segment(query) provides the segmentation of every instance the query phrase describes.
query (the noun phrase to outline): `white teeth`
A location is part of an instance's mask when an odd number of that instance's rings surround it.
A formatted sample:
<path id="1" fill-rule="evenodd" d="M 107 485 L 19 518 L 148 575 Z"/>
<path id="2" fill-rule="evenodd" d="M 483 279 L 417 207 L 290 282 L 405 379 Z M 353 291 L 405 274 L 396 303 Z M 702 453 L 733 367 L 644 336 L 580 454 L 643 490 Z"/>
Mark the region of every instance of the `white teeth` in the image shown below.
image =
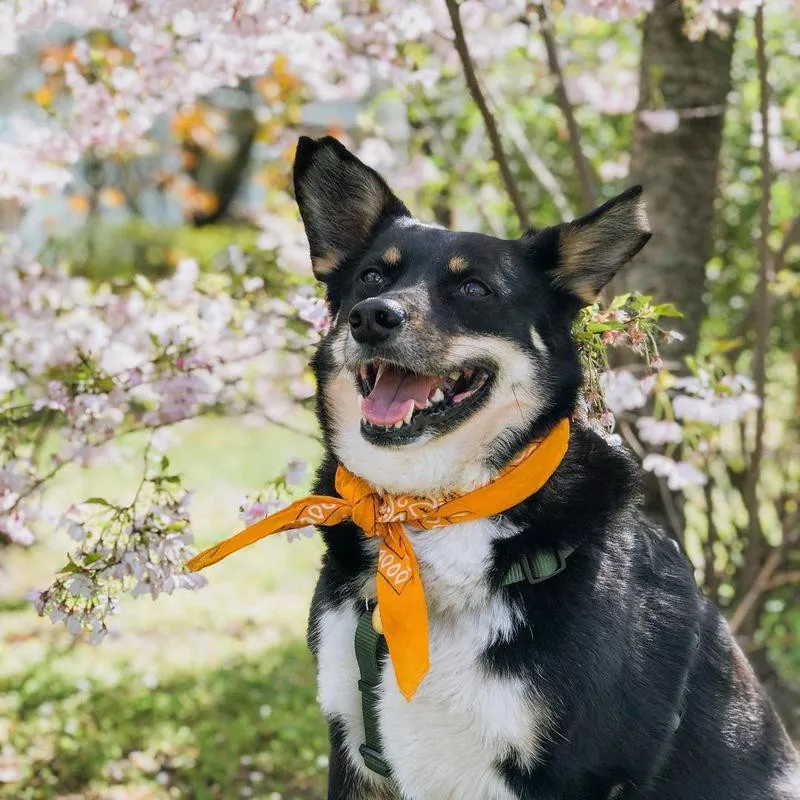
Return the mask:
<path id="1" fill-rule="evenodd" d="M 432 403 L 439 403 L 444 401 L 444 395 L 441 388 L 437 388 L 430 398 L 429 398 Z"/>
<path id="2" fill-rule="evenodd" d="M 405 422 L 402 420 L 394 424 L 393 428 L 397 429 L 401 428 Z"/>
<path id="3" fill-rule="evenodd" d="M 387 366 L 386 362 L 381 362 L 378 366 L 375 379 L 374 385 L 377 385 L 381 377 Z"/>
<path id="4" fill-rule="evenodd" d="M 405 417 L 403 421 L 404 424 L 409 424 L 411 421 L 413 416 L 414 410 L 414 406 L 412 405 Z"/>

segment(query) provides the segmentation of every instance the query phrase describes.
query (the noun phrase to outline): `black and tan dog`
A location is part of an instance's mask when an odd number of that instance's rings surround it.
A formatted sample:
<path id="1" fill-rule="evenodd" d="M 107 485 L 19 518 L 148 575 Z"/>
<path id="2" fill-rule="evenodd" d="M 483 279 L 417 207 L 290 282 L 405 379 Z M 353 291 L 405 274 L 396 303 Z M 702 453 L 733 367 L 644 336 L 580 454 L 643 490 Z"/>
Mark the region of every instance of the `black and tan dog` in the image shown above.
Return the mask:
<path id="1" fill-rule="evenodd" d="M 390 661 L 381 662 L 374 706 L 387 778 L 367 767 L 360 751 L 366 737 L 353 635 L 365 603 L 374 599 L 376 548 L 352 522 L 322 530 L 327 549 L 310 617 L 309 641 L 318 663 L 319 699 L 330 726 L 330 799 L 394 798 L 412 800 L 786 800 L 800 797 L 797 754 L 718 610 L 698 593 L 688 561 L 640 514 L 635 464 L 625 452 L 575 424 L 565 458 L 542 490 L 498 516 L 410 534 L 420 566 L 429 612 L 430 669 L 410 703 L 398 691 Z M 382 492 L 427 496 L 468 491 L 489 481 L 521 448 L 575 410 L 582 374 L 570 330 L 575 315 L 650 238 L 640 188 L 629 190 L 578 221 L 507 241 L 474 233 L 458 233 L 417 222 L 380 177 L 333 139 L 300 139 L 295 166 L 295 191 L 307 232 L 315 276 L 324 283 L 334 323 L 315 356 L 319 414 L 326 445 L 326 459 L 318 474 L 317 493 L 334 495 L 333 474 L 339 462 Z M 510 566 L 543 547 L 571 553 L 563 570 L 540 582 L 503 580 Z"/>

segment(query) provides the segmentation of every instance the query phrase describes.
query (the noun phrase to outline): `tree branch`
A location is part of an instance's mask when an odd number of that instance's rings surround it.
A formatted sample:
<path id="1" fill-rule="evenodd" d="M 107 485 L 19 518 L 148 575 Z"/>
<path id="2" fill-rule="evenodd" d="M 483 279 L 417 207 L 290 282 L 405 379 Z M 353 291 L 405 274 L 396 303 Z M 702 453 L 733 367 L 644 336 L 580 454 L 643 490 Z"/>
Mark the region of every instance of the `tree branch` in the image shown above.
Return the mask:
<path id="1" fill-rule="evenodd" d="M 574 217 L 570 204 L 557 180 L 551 171 L 531 146 L 522 127 L 510 109 L 503 109 L 501 105 L 493 100 L 493 106 L 501 112 L 503 123 L 509 138 L 525 161 L 539 185 L 547 192 L 557 209 L 563 221 L 571 221 Z"/>
<path id="2" fill-rule="evenodd" d="M 773 271 L 775 274 L 784 267 L 787 256 L 790 249 L 794 244 L 800 242 L 800 217 L 795 217 L 792 220 L 775 255 Z"/>
<path id="3" fill-rule="evenodd" d="M 529 2 L 528 11 L 534 10 L 538 17 L 542 36 L 545 44 L 550 71 L 556 79 L 556 99 L 566 122 L 573 161 L 580 182 L 583 211 L 589 211 L 597 205 L 597 195 L 591 170 L 582 148 L 579 128 L 574 115 L 574 111 L 566 90 L 566 85 L 553 30 L 553 26 L 543 2 Z"/>
<path id="4" fill-rule="evenodd" d="M 756 394 L 760 402 L 756 417 L 755 441 L 746 476 L 743 497 L 748 513 L 747 542 L 745 552 L 745 576 L 750 577 L 762 564 L 764 544 L 759 515 L 759 486 L 764 449 L 766 382 L 766 358 L 772 324 L 772 306 L 769 289 L 770 283 L 774 276 L 772 259 L 769 247 L 771 175 L 768 122 L 770 91 L 764 32 L 763 6 L 758 5 L 755 17 L 762 139 L 760 156 L 761 178 L 761 195 L 760 232 L 758 246 L 759 274 L 755 305 L 756 339 L 754 351 L 753 376 Z M 737 608 L 736 620 L 740 626 L 750 609 L 740 614 L 743 604 Z M 762 566 L 766 567 L 773 560 L 774 552 Z M 751 607 L 760 591 L 753 598 Z M 755 623 L 751 619 L 749 628 Z"/>
<path id="5" fill-rule="evenodd" d="M 772 270 L 773 276 L 783 269 L 789 251 L 796 243 L 800 243 L 800 217 L 795 217 L 791 221 L 779 248 L 774 254 Z M 758 297 L 754 297 L 745 316 L 739 322 L 733 331 L 732 338 L 741 339 L 741 344 L 729 352 L 734 358 L 739 355 L 745 346 L 745 336 L 753 327 L 756 315 L 756 307 L 758 303 Z M 777 298 L 771 294 L 771 301 L 773 305 L 773 312 Z"/>
<path id="6" fill-rule="evenodd" d="M 767 589 L 771 590 L 794 583 L 800 583 L 800 570 L 788 570 L 775 574 L 767 584 Z"/>
<path id="7" fill-rule="evenodd" d="M 683 527 L 680 514 L 673 497 L 664 480 L 658 476 L 652 475 L 653 479 L 657 485 L 667 521 L 671 530 L 673 538 L 680 543 L 682 547 L 685 545 Z M 634 452 L 641 462 L 647 454 L 629 422 L 623 418 L 618 419 L 621 434 L 628 445 Z"/>
<path id="8" fill-rule="evenodd" d="M 469 51 L 460 17 L 458 0 L 445 0 L 453 28 L 455 46 L 461 61 L 465 77 L 470 93 L 480 112 L 492 147 L 494 160 L 498 164 L 504 184 L 523 229 L 531 228 L 530 219 L 518 186 L 511 171 L 496 122 L 481 89 Z"/>
<path id="9" fill-rule="evenodd" d="M 737 633 L 760 597 L 762 593 L 770 589 L 773 576 L 789 549 L 795 545 L 800 539 L 800 517 L 796 511 L 785 526 L 782 544 L 772 550 L 746 593 L 738 605 L 734 613 L 729 620 L 729 625 L 733 635 Z"/>

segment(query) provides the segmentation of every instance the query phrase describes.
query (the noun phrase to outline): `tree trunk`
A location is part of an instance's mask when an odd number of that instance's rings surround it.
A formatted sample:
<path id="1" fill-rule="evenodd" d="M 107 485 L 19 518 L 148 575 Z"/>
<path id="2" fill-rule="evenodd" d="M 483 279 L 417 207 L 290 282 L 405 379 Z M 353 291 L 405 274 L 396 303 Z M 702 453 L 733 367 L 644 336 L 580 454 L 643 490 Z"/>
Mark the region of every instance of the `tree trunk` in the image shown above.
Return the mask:
<path id="1" fill-rule="evenodd" d="M 614 288 L 618 292 L 636 290 L 676 304 L 686 316 L 676 325 L 687 338 L 666 348 L 667 356 L 680 357 L 695 350 L 702 321 L 706 313 L 703 297 L 705 265 L 712 252 L 714 211 L 725 108 L 731 85 L 731 67 L 736 19 L 730 19 L 731 34 L 725 38 L 710 34 L 700 42 L 691 42 L 683 32 L 684 20 L 680 0 L 658 0 L 644 22 L 639 103 L 635 122 L 631 172 L 632 182 L 643 184 L 654 237 L 634 261 L 621 271 Z M 650 129 L 642 119 L 640 111 L 672 108 L 681 115 L 676 130 L 662 133 Z"/>
<path id="2" fill-rule="evenodd" d="M 631 290 L 652 295 L 659 301 L 672 302 L 686 315 L 674 325 L 686 338 L 663 347 L 663 354 L 673 361 L 695 351 L 706 310 L 704 299 L 705 265 L 713 250 L 714 216 L 725 107 L 731 86 L 731 67 L 736 17 L 729 18 L 731 33 L 725 38 L 710 34 L 701 41 L 691 42 L 684 33 L 684 14 L 679 0 L 658 0 L 644 22 L 638 107 L 635 122 L 630 182 L 644 185 L 648 215 L 654 236 L 632 263 L 623 268 L 612 284 L 609 296 Z M 645 508 L 651 517 L 681 540 L 682 530 L 676 532 L 664 505 L 665 488 L 653 474 L 644 475 Z M 662 133 L 648 127 L 640 113 L 662 109 L 678 112 L 680 121 L 674 130 Z M 682 526 L 682 509 L 679 497 L 675 497 L 671 516 Z M 613 355 L 623 364 L 628 356 L 620 350 Z"/>

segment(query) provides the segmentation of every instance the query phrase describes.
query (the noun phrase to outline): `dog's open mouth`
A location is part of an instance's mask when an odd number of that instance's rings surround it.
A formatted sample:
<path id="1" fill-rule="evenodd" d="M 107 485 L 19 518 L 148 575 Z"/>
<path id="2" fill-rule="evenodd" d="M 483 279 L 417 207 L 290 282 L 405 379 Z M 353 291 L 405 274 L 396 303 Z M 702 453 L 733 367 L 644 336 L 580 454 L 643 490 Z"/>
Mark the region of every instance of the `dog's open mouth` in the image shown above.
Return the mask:
<path id="1" fill-rule="evenodd" d="M 385 361 L 375 360 L 361 366 L 357 376 L 357 381 L 361 397 L 362 433 L 370 440 L 386 443 L 401 443 L 415 438 L 427 428 L 435 424 L 439 429 L 449 428 L 466 418 L 487 394 L 493 375 L 487 368 L 479 366 L 465 366 L 442 375 L 428 375 L 415 373 Z"/>

